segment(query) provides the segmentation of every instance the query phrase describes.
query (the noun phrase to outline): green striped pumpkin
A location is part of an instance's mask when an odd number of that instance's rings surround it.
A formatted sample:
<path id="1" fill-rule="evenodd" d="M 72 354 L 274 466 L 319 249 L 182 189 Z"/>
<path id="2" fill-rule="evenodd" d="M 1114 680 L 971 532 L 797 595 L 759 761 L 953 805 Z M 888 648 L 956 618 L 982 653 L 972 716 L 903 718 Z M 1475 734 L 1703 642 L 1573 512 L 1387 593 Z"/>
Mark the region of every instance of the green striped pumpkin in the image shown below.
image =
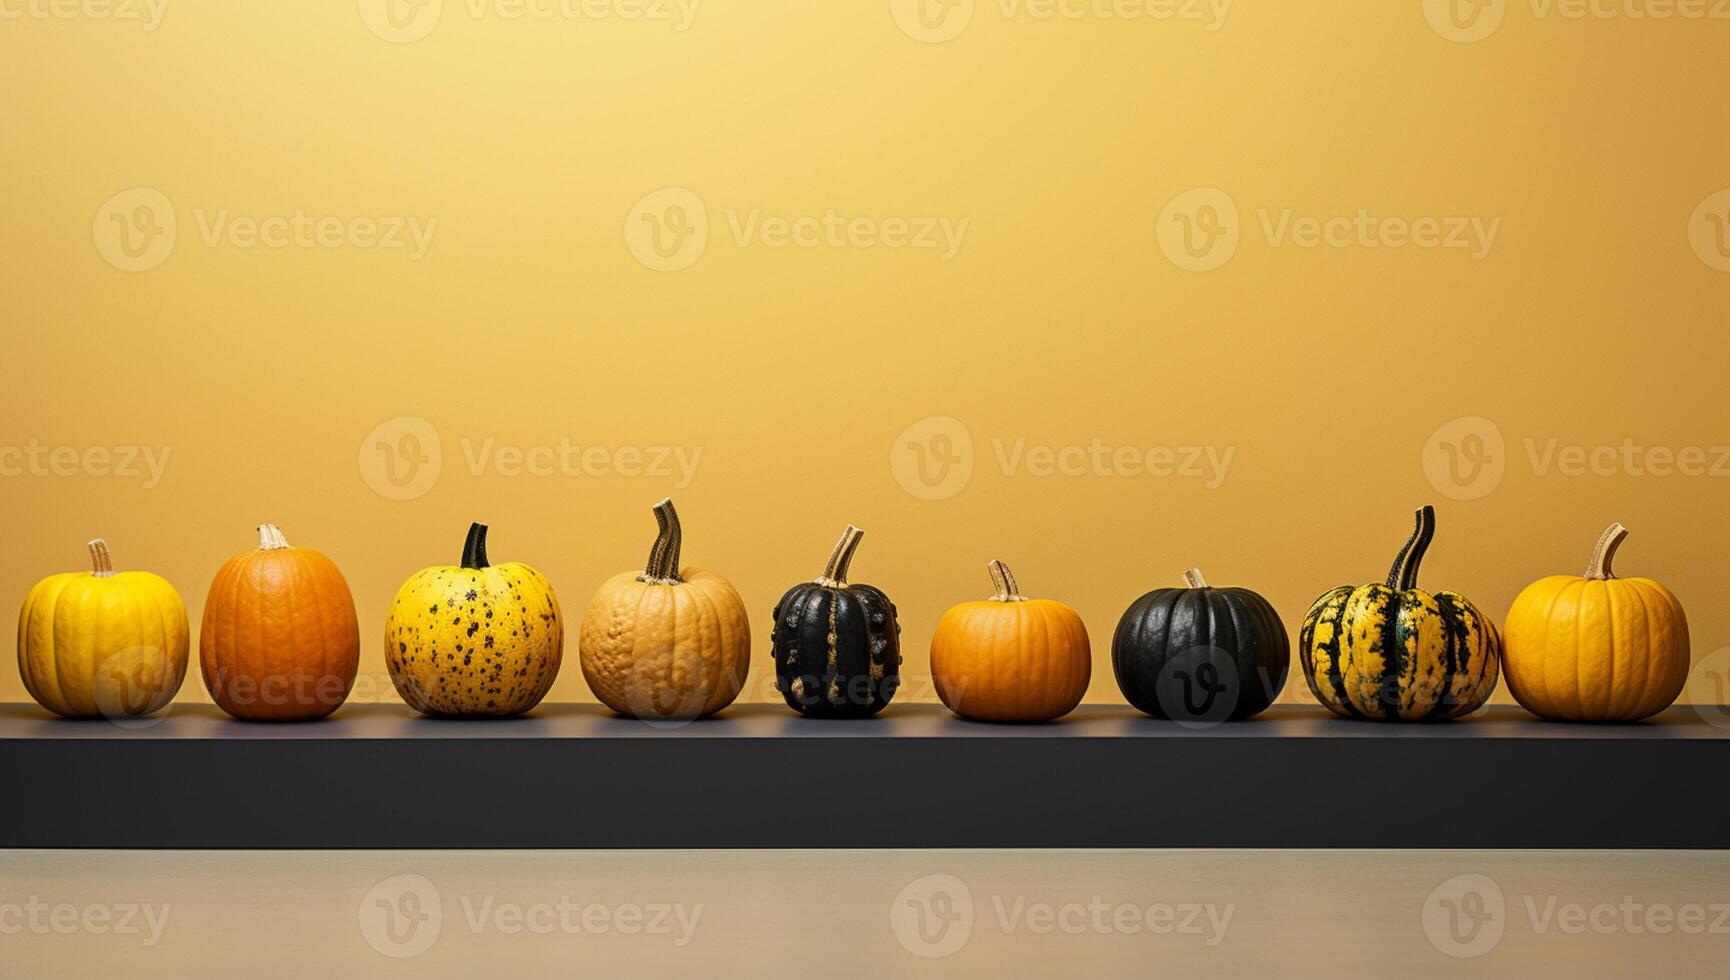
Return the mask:
<path id="1" fill-rule="evenodd" d="M 1441 720 L 1467 715 L 1487 702 L 1498 681 L 1500 639 L 1493 623 L 1462 595 L 1448 590 L 1431 594 L 1416 587 L 1419 566 L 1435 532 L 1435 510 L 1427 505 L 1418 512 L 1414 532 L 1396 558 L 1386 583 L 1336 587 L 1318 598 L 1307 613 L 1300 632 L 1300 664 L 1313 695 L 1330 711 L 1343 717 L 1398 721 Z"/>

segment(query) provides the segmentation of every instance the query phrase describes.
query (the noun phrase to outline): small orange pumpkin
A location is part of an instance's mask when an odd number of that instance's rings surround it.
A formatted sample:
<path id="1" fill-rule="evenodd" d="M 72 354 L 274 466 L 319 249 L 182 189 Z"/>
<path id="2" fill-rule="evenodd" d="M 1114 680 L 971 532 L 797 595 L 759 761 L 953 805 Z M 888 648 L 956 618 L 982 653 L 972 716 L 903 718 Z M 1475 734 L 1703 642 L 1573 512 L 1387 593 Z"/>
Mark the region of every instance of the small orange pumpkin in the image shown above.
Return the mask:
<path id="1" fill-rule="evenodd" d="M 343 575 L 329 558 L 312 549 L 291 547 L 275 524 L 261 525 L 259 549 L 231 557 L 215 575 L 205 607 L 199 646 L 203 679 L 217 705 L 239 719 L 269 721 L 295 721 L 326 717 L 345 701 L 357 675 L 360 634 L 353 600 Z"/>
<path id="2" fill-rule="evenodd" d="M 1091 649 L 1082 617 L 1070 606 L 1053 600 L 1031 599 L 1019 593 L 1012 573 L 1001 561 L 992 560 L 988 567 L 996 592 L 988 600 L 964 602 L 946 611 L 932 638 L 931 659 L 934 684 L 943 703 L 958 715 L 976 720 L 1034 722 L 1058 718 L 1076 708 L 1085 693 L 1091 676 Z"/>

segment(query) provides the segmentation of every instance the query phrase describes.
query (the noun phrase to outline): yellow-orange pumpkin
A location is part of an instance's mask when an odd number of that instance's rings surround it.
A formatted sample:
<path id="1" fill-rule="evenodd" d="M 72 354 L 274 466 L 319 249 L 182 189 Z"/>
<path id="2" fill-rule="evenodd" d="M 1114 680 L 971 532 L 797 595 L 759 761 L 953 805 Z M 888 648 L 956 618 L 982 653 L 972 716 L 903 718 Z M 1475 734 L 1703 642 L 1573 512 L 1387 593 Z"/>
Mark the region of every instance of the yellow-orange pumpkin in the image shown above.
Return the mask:
<path id="1" fill-rule="evenodd" d="M 679 566 L 682 537 L 680 522 L 669 498 L 654 507 L 659 529 L 644 572 L 626 571 L 611 578 L 595 593 L 579 630 L 579 660 L 585 679 L 599 701 L 620 714 L 643 718 L 701 718 L 721 711 L 739 695 L 749 670 L 750 630 L 745 606 L 729 580 L 713 572 Z"/>
<path id="2" fill-rule="evenodd" d="M 310 548 L 292 547 L 274 524 L 261 525 L 259 548 L 232 557 L 218 571 L 209 590 L 200 635 L 200 662 L 204 683 L 218 706 L 236 718 L 265 721 L 295 721 L 326 717 L 347 699 L 358 669 L 359 631 L 354 602 L 343 575 L 328 557 Z"/>
<path id="3" fill-rule="evenodd" d="M 1584 576 L 1553 575 L 1537 580 L 1521 592 L 1510 608 L 1504 632 L 1504 669 L 1510 690 L 1520 705 L 1545 719 L 1586 722 L 1628 722 L 1648 717 L 1671 705 L 1683 689 L 1690 666 L 1690 638 L 1682 605 L 1666 587 L 1648 578 L 1615 578 L 1612 568 L 1613 555 L 1629 532 L 1618 522 L 1605 531 L 1594 550 Z"/>
<path id="4" fill-rule="evenodd" d="M 26 690 L 42 706 L 65 717 L 104 717 L 115 720 L 150 714 L 170 704 L 182 683 L 188 666 L 189 632 L 186 610 L 176 590 L 162 577 L 143 571 L 116 572 L 105 541 L 98 539 L 88 542 L 92 571 L 59 573 L 45 578 L 30 590 L 20 614 L 18 637 L 19 667 Z"/>
<path id="5" fill-rule="evenodd" d="M 932 638 L 931 661 L 934 684 L 943 703 L 958 715 L 978 720 L 1032 722 L 1054 719 L 1074 710 L 1085 693 L 1091 676 L 1091 650 L 1084 623 L 1076 611 L 1062 602 L 1021 596 L 1009 568 L 995 559 L 988 566 L 996 592 L 988 600 L 963 602 L 945 612 Z"/>

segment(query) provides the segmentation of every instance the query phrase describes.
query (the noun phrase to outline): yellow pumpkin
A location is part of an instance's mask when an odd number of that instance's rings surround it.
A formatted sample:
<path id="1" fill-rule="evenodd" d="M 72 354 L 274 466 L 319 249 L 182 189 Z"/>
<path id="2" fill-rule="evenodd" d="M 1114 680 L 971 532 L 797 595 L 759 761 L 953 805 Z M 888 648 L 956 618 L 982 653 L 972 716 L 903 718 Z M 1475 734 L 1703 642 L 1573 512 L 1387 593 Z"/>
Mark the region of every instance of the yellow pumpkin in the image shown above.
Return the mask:
<path id="1" fill-rule="evenodd" d="M 743 687 L 749 670 L 750 632 L 746 608 L 730 581 L 718 574 L 691 567 L 679 568 L 682 528 L 670 498 L 653 507 L 660 528 L 643 572 L 627 571 L 611 577 L 594 595 L 580 628 L 578 657 L 587 683 L 600 702 L 620 714 L 642 718 L 699 718 L 717 713 L 732 703 Z"/>
<path id="2" fill-rule="evenodd" d="M 564 634 L 557 599 L 548 581 L 532 566 L 517 562 L 489 565 L 486 549 L 487 526 L 471 524 L 460 565 L 427 568 L 413 575 L 398 592 L 387 615 L 385 656 L 392 682 L 406 703 L 423 714 L 458 717 L 515 715 L 533 709 L 549 691 L 561 665 Z"/>
<path id="3" fill-rule="evenodd" d="M 934 633 L 930 652 L 934 685 L 942 702 L 957 715 L 978 720 L 1032 722 L 1049 720 L 1071 712 L 1081 701 L 1091 678 L 1090 641 L 1080 614 L 1063 602 L 1022 596 L 1008 567 L 996 559 L 987 565 L 996 591 L 989 599 L 961 603 L 946 611 Z"/>
<path id="4" fill-rule="evenodd" d="M 1629 722 L 1648 717 L 1672 705 L 1683 689 L 1690 666 L 1690 641 L 1686 618 L 1678 599 L 1664 586 L 1648 578 L 1615 578 L 1612 569 L 1612 557 L 1629 532 L 1618 522 L 1605 531 L 1595 547 L 1584 576 L 1554 575 L 1533 582 L 1518 595 L 1509 611 L 1504 632 L 1504 670 L 1514 698 L 1529 711 L 1545 719 L 1587 722 Z"/>
<path id="5" fill-rule="evenodd" d="M 170 703 L 180 687 L 188 667 L 190 636 L 187 614 L 179 594 L 165 579 L 146 571 L 115 572 L 106 543 L 99 538 L 88 543 L 93 571 L 60 573 L 44 579 L 29 591 L 20 615 L 18 638 L 19 667 L 26 690 L 41 706 L 62 716 L 115 718 L 151 714 Z"/>

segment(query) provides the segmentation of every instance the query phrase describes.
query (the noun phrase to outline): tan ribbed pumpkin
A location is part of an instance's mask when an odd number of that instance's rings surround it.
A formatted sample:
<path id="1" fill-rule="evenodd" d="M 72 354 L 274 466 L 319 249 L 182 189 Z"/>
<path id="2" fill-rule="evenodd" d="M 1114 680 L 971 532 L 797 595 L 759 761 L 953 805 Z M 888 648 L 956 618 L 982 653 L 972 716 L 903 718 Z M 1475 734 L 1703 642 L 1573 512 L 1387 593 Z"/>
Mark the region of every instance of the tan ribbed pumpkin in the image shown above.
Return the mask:
<path id="1" fill-rule="evenodd" d="M 660 527 L 644 572 L 624 571 L 605 582 L 592 598 L 580 628 L 579 660 L 586 681 L 600 702 L 617 712 L 639 718 L 689 719 L 709 716 L 732 704 L 744 685 L 749 668 L 750 634 L 748 612 L 733 585 L 720 574 L 691 567 L 679 568 L 683 529 L 670 499 L 663 499 L 653 508 Z"/>

